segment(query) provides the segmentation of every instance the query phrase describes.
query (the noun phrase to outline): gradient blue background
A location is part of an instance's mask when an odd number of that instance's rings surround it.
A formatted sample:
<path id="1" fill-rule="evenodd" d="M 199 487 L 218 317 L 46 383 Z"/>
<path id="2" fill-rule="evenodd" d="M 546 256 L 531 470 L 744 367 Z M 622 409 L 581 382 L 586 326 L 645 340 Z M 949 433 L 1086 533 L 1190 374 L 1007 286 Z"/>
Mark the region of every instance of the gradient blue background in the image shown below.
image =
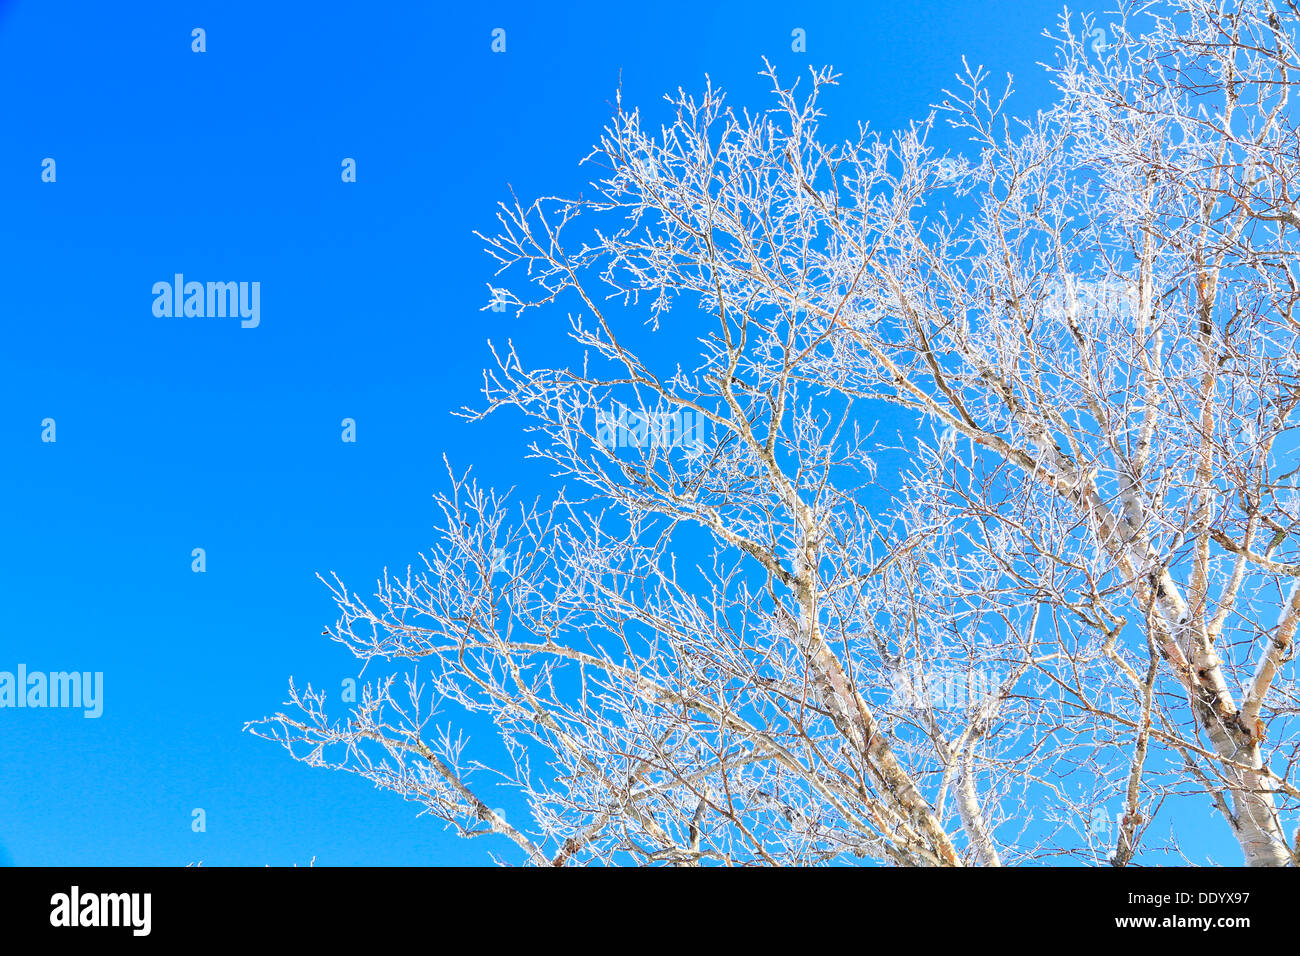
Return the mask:
<path id="1" fill-rule="evenodd" d="M 599 135 L 621 74 L 625 103 L 644 106 L 657 126 L 665 90 L 701 88 L 706 71 L 740 106 L 768 107 L 760 57 L 766 54 L 791 79 L 810 65 L 833 64 L 845 78 L 825 102 L 830 136 L 847 135 L 860 119 L 885 132 L 926 116 L 962 62 L 1017 76 L 1019 114 L 1045 106 L 1051 91 L 1037 63 L 1052 52 L 1041 33 L 1061 8 L 1054 2 L 789 3 L 481 4 L 472 12 L 435 4 L 0 2 L 0 292 L 4 337 L 0 358 L 0 669 L 104 671 L 105 715 L 96 721 L 70 710 L 0 710 L 0 864 L 82 864 L 427 864 L 487 862 L 488 840 L 461 841 L 396 797 L 349 776 L 306 768 L 240 727 L 281 707 L 289 676 L 334 688 L 356 668 L 347 651 L 319 636 L 336 611 L 316 572 L 335 571 L 363 594 L 383 567 L 405 567 L 431 540 L 444 453 L 488 483 L 544 493 L 550 483 L 539 464 L 525 461 L 517 418 L 467 425 L 449 412 L 476 399 L 488 340 L 512 336 L 534 357 L 556 351 L 566 322 L 562 312 L 520 320 L 482 310 L 492 266 L 473 230 L 489 230 L 509 182 L 521 196 L 576 192 L 586 180 L 577 163 Z M 154 318 L 150 286 L 178 271 L 192 279 L 261 281 L 261 327 L 247 331 L 232 320 Z M 340 182 L 342 157 L 358 160 L 358 183 Z M 191 573 L 193 547 L 207 549 L 208 573 Z M 58 183 L 41 183 L 42 158 L 56 158 Z M 39 441 L 44 417 L 57 419 L 57 444 Z M 492 28 L 507 29 L 507 53 L 490 52 Z M 342 418 L 358 422 L 358 443 L 340 442 Z M 207 29 L 207 53 L 190 52 L 193 27 Z M 807 30 L 808 53 L 790 52 L 793 28 Z M 206 809 L 207 833 L 190 831 L 194 807 Z M 937 141 L 962 146 L 946 129 Z"/>

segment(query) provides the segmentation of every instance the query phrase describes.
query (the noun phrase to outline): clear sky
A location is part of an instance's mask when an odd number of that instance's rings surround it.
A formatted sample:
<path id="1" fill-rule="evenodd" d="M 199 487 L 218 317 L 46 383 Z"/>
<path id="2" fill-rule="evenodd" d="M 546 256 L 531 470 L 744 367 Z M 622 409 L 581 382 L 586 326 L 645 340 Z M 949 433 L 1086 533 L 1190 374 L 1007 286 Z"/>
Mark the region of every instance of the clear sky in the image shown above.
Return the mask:
<path id="1" fill-rule="evenodd" d="M 4 336 L 0 354 L 0 670 L 103 672 L 103 717 L 85 720 L 78 710 L 0 710 L 0 864 L 332 864 L 483 863 L 492 843 L 463 843 L 398 798 L 349 776 L 306 768 L 240 727 L 281 707 L 289 676 L 331 687 L 356 670 L 348 652 L 319 635 L 336 611 L 316 572 L 335 571 L 363 594 L 383 567 L 404 567 L 430 542 L 444 453 L 487 483 L 545 492 L 545 469 L 523 459 L 525 440 L 512 417 L 469 426 L 449 413 L 476 398 L 489 337 L 543 350 L 564 324 L 481 311 L 492 266 L 472 230 L 488 230 L 509 182 L 522 197 L 577 191 L 584 179 L 577 163 L 599 135 L 621 75 L 625 103 L 656 109 L 665 90 L 702 87 L 706 71 L 739 105 L 764 108 L 763 54 L 788 75 L 831 63 L 844 77 L 825 101 L 831 133 L 864 121 L 885 132 L 926 116 L 962 60 L 1017 77 L 1019 113 L 1045 105 L 1049 90 L 1037 63 L 1051 53 L 1041 33 L 1060 9 L 1057 2 L 874 2 L 433 3 L 95 2 L 0 0 L 0 291 Z M 152 287 L 180 273 L 189 280 L 260 282 L 260 321 L 156 317 Z M 357 443 L 340 441 L 342 419 L 356 420 Z M 506 53 L 491 52 L 493 28 L 506 30 Z M 793 29 L 806 30 L 807 53 L 791 51 Z M 192 29 L 206 30 L 206 53 L 192 52 Z M 206 572 L 192 572 L 192 549 L 206 549 Z M 356 160 L 357 182 L 342 182 L 343 159 Z M 207 832 L 192 832 L 194 809 L 205 810 Z M 55 182 L 42 182 L 43 159 L 55 159 Z M 43 420 L 54 419 L 57 441 L 42 442 Z"/>

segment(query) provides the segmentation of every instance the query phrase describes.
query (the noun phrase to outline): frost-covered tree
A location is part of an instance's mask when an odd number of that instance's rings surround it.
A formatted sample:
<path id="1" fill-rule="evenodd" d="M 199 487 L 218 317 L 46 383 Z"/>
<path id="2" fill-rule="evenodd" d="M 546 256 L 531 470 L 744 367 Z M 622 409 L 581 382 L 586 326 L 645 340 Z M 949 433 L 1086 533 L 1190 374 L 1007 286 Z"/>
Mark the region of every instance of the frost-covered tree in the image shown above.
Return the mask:
<path id="1" fill-rule="evenodd" d="M 858 859 L 909 865 L 1196 862 L 1183 847 L 1191 830 L 1225 827 L 1251 866 L 1297 861 L 1297 691 L 1292 664 L 1300 606 L 1298 275 L 1300 149 L 1290 91 L 1300 77 L 1295 2 L 1128 4 L 1105 22 L 1061 20 L 1051 75 L 1059 96 L 1051 111 L 1013 119 L 1008 88 L 969 68 L 926 121 L 896 136 L 820 137 L 829 69 L 786 87 L 771 68 L 772 109 L 733 111 L 717 90 L 671 96 L 669 122 L 651 130 L 621 103 L 588 163 L 598 171 L 587 195 L 502 204 L 499 234 L 484 237 L 499 264 L 493 307 L 568 320 L 569 360 L 539 369 L 513 345 L 495 347 L 476 417 L 517 409 L 564 491 L 522 507 L 453 471 L 440 538 L 418 567 L 382 579 L 372 600 L 332 582 L 342 618 L 327 633 L 361 659 L 398 662 L 346 715 L 327 715 L 321 692 L 290 687 L 293 710 L 250 725 L 307 763 L 354 771 L 470 835 L 494 832 L 518 848 L 507 863 L 805 864 Z M 949 154 L 930 145 L 944 120 L 966 143 Z M 503 783 L 527 814 L 499 812 Z"/>

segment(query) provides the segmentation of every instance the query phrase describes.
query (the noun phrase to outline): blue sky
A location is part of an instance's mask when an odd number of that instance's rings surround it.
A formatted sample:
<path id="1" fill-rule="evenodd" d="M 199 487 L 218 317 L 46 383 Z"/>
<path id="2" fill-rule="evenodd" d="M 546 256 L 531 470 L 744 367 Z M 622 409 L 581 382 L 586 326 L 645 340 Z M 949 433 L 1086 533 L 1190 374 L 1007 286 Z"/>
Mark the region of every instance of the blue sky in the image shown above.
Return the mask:
<path id="1" fill-rule="evenodd" d="M 962 59 L 1017 76 L 1019 113 L 1046 105 L 1049 88 L 1035 63 L 1051 53 L 1041 34 L 1060 7 L 1054 2 L 536 4 L 73 3 L 0 0 L 0 231 L 5 342 L 0 351 L 0 598 L 0 669 L 103 671 L 105 715 L 94 721 L 68 710 L 0 710 L 0 864 L 293 864 L 486 863 L 487 842 L 464 843 L 399 799 L 348 776 L 310 770 L 240 727 L 279 708 L 290 676 L 331 686 L 355 670 L 347 651 L 319 636 L 336 611 L 316 572 L 334 571 L 362 592 L 384 566 L 403 567 L 430 542 L 444 453 L 488 484 L 544 490 L 545 469 L 523 459 L 524 438 L 510 416 L 469 426 L 449 413 L 476 398 L 489 337 L 545 351 L 563 324 L 482 312 L 492 265 L 472 231 L 488 228 L 509 182 L 522 197 L 576 191 L 584 180 L 577 163 L 600 133 L 621 75 L 625 103 L 656 109 L 665 90 L 702 87 L 706 72 L 740 104 L 765 108 L 762 55 L 790 76 L 829 62 L 844 78 L 826 101 L 833 133 L 863 120 L 884 131 L 924 118 Z M 151 286 L 178 273 L 190 279 L 261 282 L 261 323 L 154 317 Z M 341 419 L 357 421 L 358 442 L 340 441 Z M 357 160 L 357 183 L 341 182 L 342 158 Z M 807 30 L 807 53 L 790 51 L 793 28 Z M 495 27 L 507 30 L 507 53 L 490 52 Z M 207 572 L 190 571 L 194 547 L 206 549 Z M 191 52 L 193 28 L 206 30 L 206 53 Z M 40 441 L 44 418 L 56 420 L 57 442 Z M 56 182 L 41 182 L 43 158 L 56 160 Z M 193 809 L 206 811 L 207 832 L 191 832 Z"/>

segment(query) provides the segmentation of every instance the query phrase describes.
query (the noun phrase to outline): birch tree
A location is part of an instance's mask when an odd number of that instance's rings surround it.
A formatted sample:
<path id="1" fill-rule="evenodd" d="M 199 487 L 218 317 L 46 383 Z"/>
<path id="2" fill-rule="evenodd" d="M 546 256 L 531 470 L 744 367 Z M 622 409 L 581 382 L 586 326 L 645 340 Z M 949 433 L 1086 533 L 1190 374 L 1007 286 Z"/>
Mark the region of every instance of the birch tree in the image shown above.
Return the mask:
<path id="1" fill-rule="evenodd" d="M 840 78 L 828 67 L 788 83 L 766 66 L 772 99 L 760 111 L 733 107 L 716 87 L 673 94 L 657 127 L 620 101 L 587 163 L 593 177 L 580 196 L 505 201 L 486 247 L 497 261 L 491 303 L 554 329 L 566 359 L 541 364 L 510 342 L 492 344 L 481 398 L 464 416 L 515 415 L 563 490 L 536 499 L 482 488 L 461 465 L 449 465 L 439 537 L 414 567 L 382 576 L 371 598 L 329 580 L 341 616 L 326 635 L 383 672 L 339 715 L 321 690 L 290 685 L 289 710 L 249 725 L 305 763 L 358 773 L 469 837 L 493 834 L 490 850 L 506 863 L 1015 865 L 1036 862 L 1206 862 L 1183 844 L 1210 829 L 1252 867 L 1297 862 L 1297 694 L 1292 657 L 1300 616 L 1296 417 L 1300 393 L 1296 252 L 1300 215 L 1300 146 L 1289 92 L 1299 74 L 1296 3 L 1178 4 L 1130 3 L 1097 20 L 1063 17 L 1055 29 L 1054 108 L 1017 119 L 1009 84 L 968 65 L 927 118 L 896 134 L 825 135 L 822 107 Z"/>

